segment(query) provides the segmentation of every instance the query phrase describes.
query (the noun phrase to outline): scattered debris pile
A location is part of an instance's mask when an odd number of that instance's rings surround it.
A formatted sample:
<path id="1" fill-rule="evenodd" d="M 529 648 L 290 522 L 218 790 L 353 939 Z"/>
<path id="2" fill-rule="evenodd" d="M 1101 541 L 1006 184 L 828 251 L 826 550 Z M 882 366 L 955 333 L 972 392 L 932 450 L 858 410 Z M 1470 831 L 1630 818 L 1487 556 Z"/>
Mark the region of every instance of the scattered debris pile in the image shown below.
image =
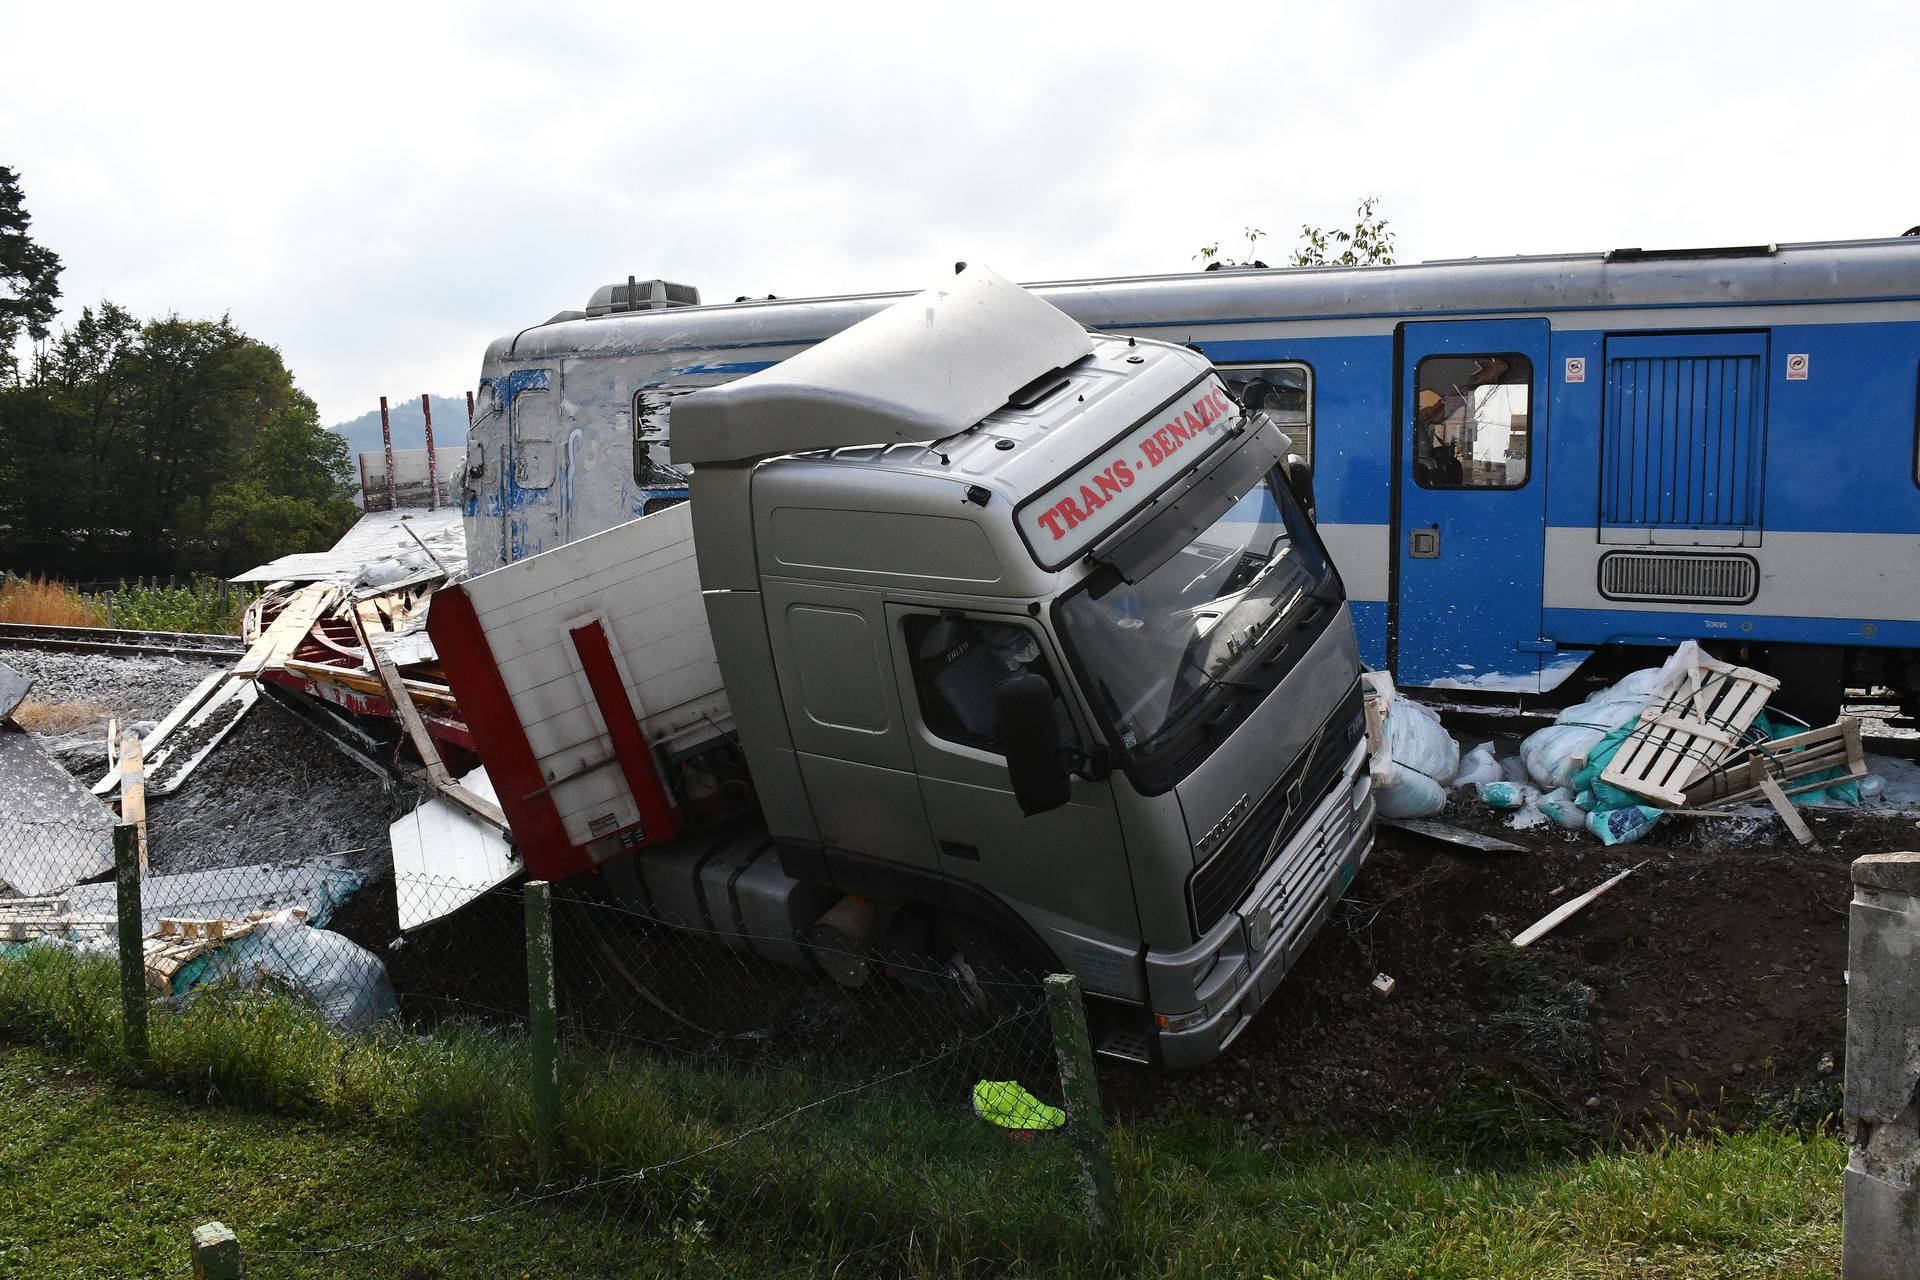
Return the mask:
<path id="1" fill-rule="evenodd" d="M 1817 730 L 1765 711 L 1780 682 L 1763 673 L 1716 660 L 1690 641 L 1681 645 L 1663 666 L 1634 672 L 1561 713 L 1519 744 L 1518 754 L 1501 761 L 1489 741 L 1463 753 L 1432 710 L 1398 695 L 1387 675 L 1370 672 L 1368 705 L 1375 750 L 1373 772 L 1383 818 L 1402 820 L 1426 819 L 1447 808 L 1450 793 L 1465 792 L 1492 809 L 1512 812 L 1509 824 L 1521 830 L 1547 822 L 1588 833 L 1609 846 L 1639 840 L 1668 815 L 1697 818 L 1774 813 L 1803 844 L 1813 837 L 1793 805 L 1860 804 L 1884 794 L 1884 779 L 1870 772 L 1858 721 L 1848 716 Z"/>
<path id="2" fill-rule="evenodd" d="M 0 669 L 0 947 L 61 946 L 90 951 L 115 949 L 111 830 L 118 820 L 138 827 L 148 976 L 156 995 L 179 998 L 217 981 L 295 991 L 339 1026 L 359 1028 L 393 1015 L 395 995 L 382 961 L 354 940 L 323 928 L 336 907 L 370 879 L 393 876 L 390 844 L 459 838 L 486 863 L 488 886 L 518 873 L 501 817 L 424 628 L 429 597 L 464 567 L 458 511 L 395 509 L 368 514 L 330 553 L 288 557 L 241 577 L 268 585 L 243 618 L 244 652 L 229 670 L 208 669 L 166 657 L 23 651 L 23 669 Z M 433 794 L 419 815 L 408 812 L 417 794 L 411 780 Z M 362 941 L 383 945 L 393 936 L 388 922 Z"/>

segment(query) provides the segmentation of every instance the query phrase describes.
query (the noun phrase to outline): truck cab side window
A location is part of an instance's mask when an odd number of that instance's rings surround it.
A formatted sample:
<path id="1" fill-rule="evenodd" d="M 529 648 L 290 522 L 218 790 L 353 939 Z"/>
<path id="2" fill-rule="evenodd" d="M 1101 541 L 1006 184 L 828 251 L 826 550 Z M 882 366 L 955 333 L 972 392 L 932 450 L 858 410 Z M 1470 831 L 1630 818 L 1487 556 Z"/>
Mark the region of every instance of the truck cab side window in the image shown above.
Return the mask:
<path id="1" fill-rule="evenodd" d="M 1497 354 L 1429 357 L 1418 364 L 1414 397 L 1414 480 L 1425 489 L 1518 488 L 1526 483 L 1530 462 L 1530 396 L 1533 372 L 1530 360 L 1520 354 Z"/>
<path id="2" fill-rule="evenodd" d="M 918 703 L 927 728 L 943 739 L 997 754 L 1004 753 L 996 718 L 994 697 L 997 684 L 1009 676 L 1029 671 L 1043 676 L 1054 690 L 1054 704 L 1064 743 L 1078 740 L 1056 679 L 1034 633 L 1023 627 L 968 618 L 921 615 L 904 619 L 904 635 L 912 660 Z"/>

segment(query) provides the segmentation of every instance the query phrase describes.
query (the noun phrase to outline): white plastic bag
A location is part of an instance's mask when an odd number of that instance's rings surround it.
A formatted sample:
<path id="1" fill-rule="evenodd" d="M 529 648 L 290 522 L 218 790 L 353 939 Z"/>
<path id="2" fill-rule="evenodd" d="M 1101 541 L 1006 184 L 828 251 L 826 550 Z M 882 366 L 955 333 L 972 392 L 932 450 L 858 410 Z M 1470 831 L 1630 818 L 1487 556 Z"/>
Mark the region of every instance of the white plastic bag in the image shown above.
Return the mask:
<path id="1" fill-rule="evenodd" d="M 1545 792 L 1568 786 L 1589 753 L 1610 733 L 1632 722 L 1664 689 L 1688 650 L 1685 644 L 1661 667 L 1643 669 L 1629 674 L 1608 688 L 1594 694 L 1586 701 L 1559 712 L 1555 724 L 1537 731 L 1522 742 L 1521 755 L 1531 780 Z"/>
<path id="2" fill-rule="evenodd" d="M 1452 785 L 1456 789 L 1474 786 L 1484 783 L 1505 780 L 1503 771 L 1490 743 L 1483 743 L 1464 754 L 1461 758 Z"/>
<path id="3" fill-rule="evenodd" d="M 1384 673 L 1369 673 L 1368 680 L 1379 696 L 1378 704 L 1387 708 L 1382 728 L 1383 746 L 1371 765 L 1378 811 L 1384 817 L 1428 817 L 1444 808 L 1447 790 L 1459 769 L 1459 747 L 1432 710 L 1410 699 L 1395 696 L 1390 680 Z"/>

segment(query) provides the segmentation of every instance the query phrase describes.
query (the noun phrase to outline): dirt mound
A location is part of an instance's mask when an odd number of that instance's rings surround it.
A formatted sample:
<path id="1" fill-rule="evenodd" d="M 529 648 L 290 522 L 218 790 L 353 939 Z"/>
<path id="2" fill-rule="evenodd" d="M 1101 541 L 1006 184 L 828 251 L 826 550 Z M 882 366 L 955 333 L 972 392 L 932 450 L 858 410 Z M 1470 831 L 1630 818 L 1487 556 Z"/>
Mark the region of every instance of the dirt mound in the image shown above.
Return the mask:
<path id="1" fill-rule="evenodd" d="M 1195 1073 L 1104 1066 L 1106 1095 L 1118 1116 L 1167 1116 L 1188 1107 L 1229 1114 L 1239 1125 L 1275 1134 L 1311 1127 L 1379 1137 L 1406 1131 L 1488 1083 L 1533 1105 L 1543 1119 L 1594 1132 L 1739 1123 L 1765 1115 L 1815 1123 L 1836 1107 L 1845 1028 L 1848 864 L 1852 857 L 1912 842 L 1910 820 L 1811 814 L 1822 848 L 1802 851 L 1774 823 L 1748 827 L 1743 841 L 1705 821 L 1670 820 L 1641 845 L 1607 849 L 1581 833 L 1508 831 L 1480 807 L 1457 803 L 1452 818 L 1527 846 L 1521 854 L 1478 854 L 1384 827 L 1378 850 L 1326 927 L 1266 1008 L 1219 1062 Z M 1645 866 L 1529 950 L 1515 950 L 1508 939 L 1559 904 L 1643 859 Z M 1383 999 L 1368 984 L 1381 971 L 1397 979 L 1395 994 Z"/>

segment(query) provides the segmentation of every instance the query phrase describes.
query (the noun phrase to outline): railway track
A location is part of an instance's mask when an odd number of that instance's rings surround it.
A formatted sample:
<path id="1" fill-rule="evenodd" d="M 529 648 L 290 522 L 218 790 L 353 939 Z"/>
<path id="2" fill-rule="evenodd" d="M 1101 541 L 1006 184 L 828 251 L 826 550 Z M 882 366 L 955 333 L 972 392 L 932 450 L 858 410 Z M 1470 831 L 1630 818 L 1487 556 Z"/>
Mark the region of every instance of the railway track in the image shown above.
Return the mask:
<path id="1" fill-rule="evenodd" d="M 126 656 L 167 656 L 229 663 L 243 653 L 245 646 L 240 637 L 231 635 L 72 627 L 0 622 L 0 648 L 33 648 Z"/>

